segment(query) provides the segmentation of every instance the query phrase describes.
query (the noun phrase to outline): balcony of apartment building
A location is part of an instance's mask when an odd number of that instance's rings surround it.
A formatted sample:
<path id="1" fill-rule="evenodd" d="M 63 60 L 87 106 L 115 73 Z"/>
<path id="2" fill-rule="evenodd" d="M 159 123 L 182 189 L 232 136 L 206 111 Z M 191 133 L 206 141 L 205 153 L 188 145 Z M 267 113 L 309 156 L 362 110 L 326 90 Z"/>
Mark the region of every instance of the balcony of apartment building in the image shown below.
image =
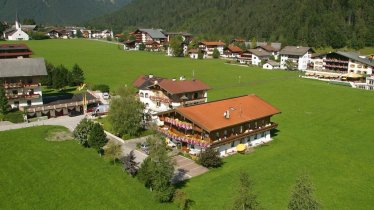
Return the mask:
<path id="1" fill-rule="evenodd" d="M 10 90 L 8 89 L 5 94 L 8 99 L 37 99 L 41 97 L 42 96 L 38 93 L 35 93 L 33 89 L 16 89 Z"/>
<path id="2" fill-rule="evenodd" d="M 26 87 L 38 87 L 42 84 L 38 83 L 25 83 L 21 81 L 19 82 L 4 82 L 3 87 L 6 89 L 23 88 Z"/>
<path id="3" fill-rule="evenodd" d="M 256 128 L 249 129 L 238 131 L 239 132 L 234 131 L 228 132 L 221 137 L 217 137 L 213 140 L 209 134 L 210 133 L 205 132 L 200 128 L 190 123 L 177 119 L 166 117 L 160 117 L 160 120 L 164 122 L 164 126 L 159 127 L 158 130 L 162 133 L 168 137 L 180 142 L 185 142 L 191 144 L 197 145 L 203 147 L 214 146 L 218 146 L 233 142 L 233 141 L 237 140 L 257 134 L 274 129 L 278 126 L 276 123 L 270 122 Z"/>

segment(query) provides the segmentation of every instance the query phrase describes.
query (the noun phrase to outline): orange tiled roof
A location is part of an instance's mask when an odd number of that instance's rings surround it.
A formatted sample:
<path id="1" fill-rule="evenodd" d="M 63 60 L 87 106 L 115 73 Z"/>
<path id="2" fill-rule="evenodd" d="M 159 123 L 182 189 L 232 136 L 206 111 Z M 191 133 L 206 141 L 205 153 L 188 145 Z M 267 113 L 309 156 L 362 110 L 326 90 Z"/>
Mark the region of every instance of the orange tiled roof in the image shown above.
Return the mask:
<path id="1" fill-rule="evenodd" d="M 230 45 L 229 47 L 228 45 L 228 50 L 234 53 L 238 53 L 242 52 L 242 49 L 239 47 L 234 45 Z"/>
<path id="2" fill-rule="evenodd" d="M 207 46 L 212 46 L 221 45 L 225 45 L 225 43 L 220 41 L 205 41 L 201 42 L 201 43 Z"/>
<path id="3" fill-rule="evenodd" d="M 210 87 L 201 81 L 199 80 L 176 80 L 174 81 L 170 79 L 166 79 L 159 82 L 158 85 L 165 90 L 170 93 L 173 94 L 185 93 L 198 91 L 211 89 L 210 88 Z"/>
<path id="4" fill-rule="evenodd" d="M 185 117 L 209 132 L 220 129 L 240 124 L 251 121 L 257 119 L 274 115 L 280 113 L 280 110 L 274 107 L 259 97 L 255 95 L 247 95 L 243 96 L 232 98 L 201 104 L 188 107 L 180 107 L 175 110 Z M 229 110 L 230 114 L 230 118 L 228 119 L 224 117 L 224 112 Z"/>

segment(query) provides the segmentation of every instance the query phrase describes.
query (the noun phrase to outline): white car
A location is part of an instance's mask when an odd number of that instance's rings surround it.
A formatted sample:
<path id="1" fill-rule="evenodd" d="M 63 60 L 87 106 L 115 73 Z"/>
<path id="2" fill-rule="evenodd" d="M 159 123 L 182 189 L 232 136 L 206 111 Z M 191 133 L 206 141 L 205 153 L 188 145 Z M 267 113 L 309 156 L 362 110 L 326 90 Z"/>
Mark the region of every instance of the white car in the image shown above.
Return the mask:
<path id="1" fill-rule="evenodd" d="M 176 147 L 176 144 L 170 140 L 168 138 L 166 141 L 167 146 L 172 148 Z"/>
<path id="2" fill-rule="evenodd" d="M 110 97 L 109 93 L 105 92 L 103 94 L 103 99 L 108 100 Z"/>

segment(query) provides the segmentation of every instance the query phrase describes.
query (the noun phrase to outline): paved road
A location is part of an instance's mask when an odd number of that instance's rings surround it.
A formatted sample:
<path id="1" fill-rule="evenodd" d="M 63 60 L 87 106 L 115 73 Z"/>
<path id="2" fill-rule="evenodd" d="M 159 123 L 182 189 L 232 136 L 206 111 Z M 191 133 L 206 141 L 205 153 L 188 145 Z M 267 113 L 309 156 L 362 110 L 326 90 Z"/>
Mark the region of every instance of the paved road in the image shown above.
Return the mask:
<path id="1" fill-rule="evenodd" d="M 3 125 L 5 124 L 0 125 L 0 131 L 10 130 L 36 126 L 49 125 L 54 125 L 67 127 L 69 130 L 73 131 L 79 122 L 86 116 L 83 115 L 82 115 L 74 117 L 64 116 L 56 118 L 51 118 L 47 120 L 43 120 L 29 123 L 25 123 L 13 124 Z"/>

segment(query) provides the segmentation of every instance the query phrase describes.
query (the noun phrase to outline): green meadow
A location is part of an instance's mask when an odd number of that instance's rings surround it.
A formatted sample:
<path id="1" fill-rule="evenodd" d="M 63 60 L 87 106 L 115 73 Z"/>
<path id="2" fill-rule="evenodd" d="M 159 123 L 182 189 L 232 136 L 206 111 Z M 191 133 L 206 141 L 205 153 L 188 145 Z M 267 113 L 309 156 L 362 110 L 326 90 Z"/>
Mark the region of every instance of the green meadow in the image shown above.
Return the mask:
<path id="1" fill-rule="evenodd" d="M 56 65 L 63 64 L 70 68 L 76 62 L 84 69 L 87 83 L 92 84 L 103 83 L 115 88 L 121 85 L 131 85 L 132 81 L 140 75 L 145 74 L 177 78 L 182 75 L 203 80 L 212 88 L 208 94 L 209 100 L 213 100 L 247 94 L 257 94 L 283 112 L 272 119 L 280 125 L 273 141 L 266 146 L 256 148 L 255 152 L 245 155 L 235 155 L 224 159 L 223 167 L 211 170 L 205 174 L 187 181 L 182 188 L 195 203 L 194 209 L 230 209 L 239 182 L 237 173 L 242 169 L 249 173 L 255 184 L 254 188 L 264 209 L 285 209 L 295 180 L 298 175 L 305 172 L 309 174 L 316 190 L 315 194 L 324 209 L 372 209 L 374 189 L 373 181 L 374 177 L 373 129 L 374 121 L 374 92 L 332 85 L 327 83 L 299 78 L 299 73 L 294 72 L 262 70 L 258 68 L 229 65 L 221 60 L 193 60 L 185 58 L 172 58 L 159 53 L 137 52 L 126 52 L 119 50 L 117 45 L 87 40 L 49 40 L 26 42 L 38 58 L 42 57 Z M 151 194 L 136 181 L 123 174 L 119 167 L 113 166 L 99 158 L 94 151 L 82 149 L 78 144 L 70 142 L 46 142 L 43 136 L 48 127 L 4 132 L 0 132 L 0 144 L 4 151 L 0 154 L 2 171 L 0 175 L 0 209 L 35 208 L 72 208 L 103 209 L 107 208 L 144 209 L 158 209 L 175 208 L 172 204 L 160 205 L 152 201 Z"/>

